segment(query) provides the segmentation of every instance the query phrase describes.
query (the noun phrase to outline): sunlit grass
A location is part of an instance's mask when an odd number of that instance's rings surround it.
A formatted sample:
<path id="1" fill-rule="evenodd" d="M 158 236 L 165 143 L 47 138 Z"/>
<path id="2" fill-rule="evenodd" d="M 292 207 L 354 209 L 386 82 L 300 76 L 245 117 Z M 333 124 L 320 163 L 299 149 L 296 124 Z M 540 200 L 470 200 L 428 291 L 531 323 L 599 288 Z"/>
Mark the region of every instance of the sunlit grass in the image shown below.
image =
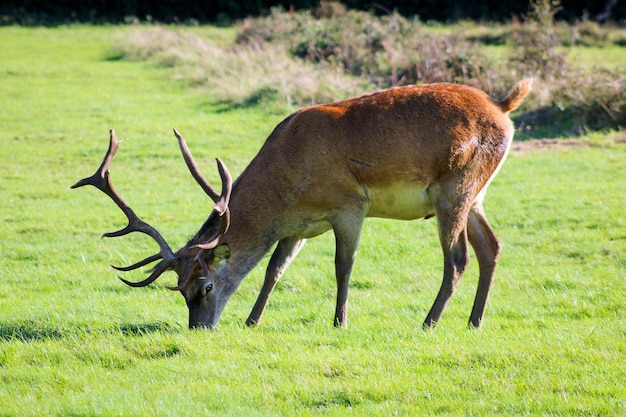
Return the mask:
<path id="1" fill-rule="evenodd" d="M 108 129 L 114 128 L 124 141 L 111 168 L 114 184 L 135 210 L 178 248 L 203 223 L 212 205 L 187 173 L 170 129 L 177 127 L 185 136 L 209 181 L 219 181 L 213 158 L 222 157 L 236 176 L 283 116 L 257 107 L 229 109 L 215 104 L 206 93 L 172 80 L 167 69 L 111 59 L 111 46 L 129 28 L 80 26 L 51 29 L 0 28 L 0 215 L 0 415 L 201 415 L 222 416 L 365 415 L 620 415 L 626 413 L 625 371 L 626 341 L 624 282 L 626 275 L 626 193 L 626 149 L 617 134 L 593 136 L 593 146 L 512 154 L 492 185 L 485 204 L 490 220 L 504 247 L 483 330 L 465 329 L 478 277 L 474 259 L 436 331 L 424 333 L 420 327 L 440 284 L 442 262 L 434 220 L 409 222 L 367 220 L 352 281 L 348 330 L 332 328 L 335 289 L 333 236 L 329 233 L 309 242 L 279 284 L 260 328 L 248 329 L 243 326 L 261 283 L 265 261 L 255 268 L 230 301 L 215 332 L 187 331 L 184 298 L 164 288 L 175 281 L 169 274 L 147 288 L 135 289 L 123 285 L 108 264 L 129 264 L 156 250 L 152 241 L 140 236 L 100 240 L 101 234 L 124 226 L 124 218 L 114 204 L 95 190 L 68 190 L 71 184 L 95 170 L 107 146 Z M 127 277 L 139 280 L 141 271 Z"/>
<path id="2" fill-rule="evenodd" d="M 615 70 L 626 67 L 626 59 L 624 56 L 625 47 L 621 46 L 606 46 L 604 47 L 586 47 L 572 48 L 568 53 L 568 59 L 569 59 L 587 68 L 606 68 L 610 70 Z"/>

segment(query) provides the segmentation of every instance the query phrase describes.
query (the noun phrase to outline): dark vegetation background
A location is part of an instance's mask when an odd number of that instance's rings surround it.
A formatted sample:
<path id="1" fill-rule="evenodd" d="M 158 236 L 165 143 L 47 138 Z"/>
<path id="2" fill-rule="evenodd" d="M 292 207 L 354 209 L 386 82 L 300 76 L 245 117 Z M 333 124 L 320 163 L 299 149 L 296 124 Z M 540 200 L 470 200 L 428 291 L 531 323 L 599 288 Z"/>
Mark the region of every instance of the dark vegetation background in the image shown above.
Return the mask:
<path id="1" fill-rule="evenodd" d="M 134 18 L 142 21 L 177 22 L 194 21 L 200 23 L 226 23 L 249 16 L 260 16 L 275 6 L 281 6 L 288 10 L 312 9 L 320 5 L 318 0 L 131 0 L 0 0 L 0 22 L 7 24 L 54 24 L 71 22 L 110 23 L 124 22 Z M 395 11 L 404 16 L 418 16 L 423 21 L 435 21 L 450 22 L 469 19 L 474 20 L 497 22 L 508 21 L 525 13 L 529 7 L 529 1 L 509 0 L 380 0 L 373 2 L 369 0 L 343 0 L 344 4 L 351 9 L 370 10 L 381 15 Z M 562 8 L 555 18 L 572 22 L 579 19 L 622 21 L 626 18 L 626 1 L 616 0 L 561 0 Z"/>
<path id="2" fill-rule="evenodd" d="M 140 24 L 119 43 L 114 53 L 117 59 L 146 60 L 170 69 L 178 80 L 185 80 L 194 87 L 206 88 L 213 97 L 228 108 L 261 105 L 282 114 L 303 106 L 333 101 L 388 87 L 420 83 L 451 82 L 474 86 L 495 97 L 503 97 L 511 87 L 522 78 L 534 78 L 533 94 L 526 99 L 514 118 L 519 131 L 517 139 L 568 137 L 584 135 L 592 131 L 621 130 L 626 126 L 626 69 L 620 62 L 602 62 L 613 55 L 622 56 L 626 45 L 626 30 L 616 23 L 604 24 L 588 19 L 570 23 L 556 20 L 556 16 L 563 8 L 557 0 L 533 0 L 518 20 L 504 24 L 464 21 L 448 25 L 430 25 L 415 17 L 407 18 L 396 12 L 380 14 L 352 9 L 339 2 L 324 2 L 314 9 L 290 10 L 276 6 L 261 17 L 248 17 L 233 24 L 236 34 L 234 42 L 224 45 L 218 45 L 192 31 L 185 31 L 174 25 Z"/>
<path id="3" fill-rule="evenodd" d="M 181 0 L 0 0 L 0 22 L 27 25 L 54 25 L 73 22 L 134 24 L 138 28 L 117 49 L 117 59 L 150 60 L 157 65 L 170 68 L 194 86 L 203 86 L 227 106 L 263 105 L 272 107 L 285 105 L 298 107 L 332 101 L 379 89 L 416 83 L 451 82 L 474 86 L 496 97 L 503 96 L 513 84 L 523 78 L 535 78 L 532 94 L 514 118 L 522 138 L 546 138 L 583 135 L 590 131 L 623 130 L 626 125 L 626 68 L 620 65 L 605 65 L 597 58 L 591 60 L 569 55 L 575 46 L 605 50 L 604 56 L 621 55 L 626 45 L 626 0 L 583 1 L 579 0 L 471 0 L 466 2 L 450 0 L 382 0 L 377 3 L 355 0 L 340 2 L 312 0 L 269 1 Z M 175 30 L 176 26 L 195 25 L 205 22 L 222 23 L 236 29 L 236 39 L 232 45 L 218 46 L 196 35 Z M 439 28 L 424 22 L 432 20 L 452 22 L 453 29 Z"/>

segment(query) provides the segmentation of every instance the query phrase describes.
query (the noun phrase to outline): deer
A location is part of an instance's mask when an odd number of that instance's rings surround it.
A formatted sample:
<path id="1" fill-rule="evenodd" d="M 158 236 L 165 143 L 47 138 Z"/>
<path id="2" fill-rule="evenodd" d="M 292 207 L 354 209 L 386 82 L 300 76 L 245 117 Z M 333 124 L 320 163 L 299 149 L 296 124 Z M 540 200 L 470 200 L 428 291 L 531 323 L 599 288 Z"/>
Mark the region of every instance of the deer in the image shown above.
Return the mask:
<path id="1" fill-rule="evenodd" d="M 128 226 L 102 237 L 119 237 L 136 231 L 150 236 L 159 245 L 159 252 L 127 267 L 112 267 L 120 271 L 131 271 L 158 261 L 146 278 L 138 282 L 119 278 L 130 287 L 146 287 L 170 269 L 178 275 L 177 285 L 166 287 L 183 295 L 189 312 L 188 328 L 206 328 L 214 330 L 229 299 L 249 273 L 274 246 L 258 297 L 245 323 L 249 326 L 260 325 L 269 299 L 279 279 L 308 240 L 332 229 L 335 237 L 336 306 L 333 322 L 335 327 L 347 327 L 348 289 L 365 218 L 372 217 L 405 220 L 436 218 L 439 238 L 443 254 L 443 278 L 435 300 L 423 323 L 423 329 L 435 328 L 470 262 L 469 245 L 473 247 L 479 266 L 478 285 L 468 324 L 471 329 L 481 327 L 501 248 L 500 243 L 488 221 L 483 206 L 487 188 L 503 165 L 512 143 L 514 127 L 509 115 L 531 91 L 532 78 L 517 83 L 501 101 L 478 89 L 455 83 L 437 83 L 395 87 L 328 104 L 310 106 L 294 112 L 276 126 L 257 154 L 234 182 L 225 164 L 216 157 L 222 187 L 219 193 L 203 176 L 184 138 L 174 129 L 183 158 L 192 176 L 215 205 L 197 233 L 179 250 L 173 251 L 158 231 L 138 217 L 112 186 L 109 167 L 121 143 L 111 129 L 109 147 L 101 164 L 94 174 L 77 182 L 71 188 L 92 185 L 110 197 L 128 218 Z"/>

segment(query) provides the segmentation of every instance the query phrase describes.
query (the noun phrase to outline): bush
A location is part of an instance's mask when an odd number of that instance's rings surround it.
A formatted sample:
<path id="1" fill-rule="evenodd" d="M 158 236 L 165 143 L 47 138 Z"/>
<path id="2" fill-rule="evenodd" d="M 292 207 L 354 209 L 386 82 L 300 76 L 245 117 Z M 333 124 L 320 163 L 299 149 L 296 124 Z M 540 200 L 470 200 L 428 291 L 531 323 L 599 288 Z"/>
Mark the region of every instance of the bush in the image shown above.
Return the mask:
<path id="1" fill-rule="evenodd" d="M 409 20 L 396 13 L 380 17 L 364 12 L 351 10 L 339 15 L 333 14 L 327 17 L 317 18 L 311 13 L 285 13 L 283 9 L 274 8 L 267 17 L 260 19 L 245 19 L 241 25 L 236 42 L 243 45 L 258 43 L 278 43 L 285 46 L 291 55 L 311 63 L 324 63 L 353 76 L 362 77 L 378 88 L 422 82 L 436 82 L 440 81 L 461 82 L 489 89 L 489 83 L 480 80 L 490 80 L 488 59 L 480 50 L 480 45 L 457 33 L 447 34 L 438 34 L 428 31 L 418 19 Z"/>
<path id="2" fill-rule="evenodd" d="M 457 82 L 477 87 L 496 97 L 502 97 L 515 82 L 527 77 L 535 77 L 534 93 L 524 102 L 516 117 L 531 134 L 551 136 L 581 133 L 588 129 L 620 128 L 626 125 L 624 70 L 612 72 L 605 69 L 585 70 L 570 63 L 562 39 L 573 41 L 587 28 L 595 27 L 587 23 L 571 26 L 553 23 L 559 4 L 553 0 L 536 0 L 524 21 L 478 34 L 474 24 L 459 24 L 448 30 L 433 30 L 416 19 L 407 19 L 395 13 L 380 17 L 364 12 L 344 9 L 333 2 L 313 11 L 288 12 L 276 7 L 265 18 L 245 20 L 239 24 L 236 42 L 228 47 L 218 46 L 186 32 L 160 28 L 140 29 L 119 46 L 120 54 L 130 59 L 151 59 L 159 65 L 174 67 L 178 76 L 198 85 L 210 87 L 212 95 L 230 105 L 266 104 L 285 106 L 300 106 L 337 100 L 376 89 L 399 85 L 429 82 Z M 491 32 L 496 34 L 496 41 L 510 44 L 508 56 L 490 57 L 480 40 Z M 593 38 L 606 42 L 600 31 Z"/>
<path id="3" fill-rule="evenodd" d="M 116 50 L 120 58 L 134 60 L 150 60 L 161 66 L 174 68 L 176 77 L 187 81 L 194 85 L 208 88 L 216 99 L 230 105 L 245 106 L 255 104 L 299 106 L 331 101 L 356 95 L 371 87 L 359 79 L 345 76 L 343 73 L 323 64 L 315 66 L 304 64 L 292 59 L 282 44 L 259 42 L 225 47 L 214 44 L 184 30 L 171 30 L 156 26 L 134 30 L 116 45 Z"/>
<path id="4" fill-rule="evenodd" d="M 475 25 L 458 25 L 448 32 L 430 30 L 417 19 L 409 20 L 395 13 L 380 17 L 358 11 L 346 11 L 338 15 L 330 13 L 317 16 L 311 12 L 287 13 L 277 7 L 266 17 L 259 19 L 247 19 L 240 25 L 236 43 L 243 45 L 260 42 L 283 45 L 293 57 L 309 63 L 323 64 L 341 70 L 350 75 L 364 78 L 376 88 L 427 82 L 458 82 L 477 87 L 495 96 L 502 96 L 520 78 L 535 77 L 534 92 L 521 109 L 529 113 L 523 118 L 527 129 L 534 127 L 536 131 L 553 126 L 554 120 L 560 120 L 565 134 L 579 133 L 589 129 L 618 128 L 624 125 L 624 80 L 620 73 L 595 68 L 590 72 L 572 65 L 567 59 L 568 49 L 563 45 L 570 45 L 581 38 L 598 45 L 607 42 L 609 31 L 589 22 L 582 22 L 573 26 L 554 22 L 555 15 L 561 10 L 558 0 L 534 0 L 524 20 L 502 29 L 490 29 L 476 36 Z M 510 56 L 497 60 L 486 55 L 483 41 L 486 36 L 489 44 L 506 43 L 511 46 Z"/>
<path id="5" fill-rule="evenodd" d="M 581 135 L 593 131 L 612 129 L 622 129 L 626 124 L 626 95 L 624 89 L 626 79 L 620 74 L 597 68 L 593 73 L 574 70 L 557 82 L 549 85 L 544 82 L 539 82 L 540 88 L 533 88 L 534 94 L 528 97 L 528 103 L 524 103 L 523 107 L 526 111 L 514 117 L 525 137 L 541 138 L 545 137 Z"/>

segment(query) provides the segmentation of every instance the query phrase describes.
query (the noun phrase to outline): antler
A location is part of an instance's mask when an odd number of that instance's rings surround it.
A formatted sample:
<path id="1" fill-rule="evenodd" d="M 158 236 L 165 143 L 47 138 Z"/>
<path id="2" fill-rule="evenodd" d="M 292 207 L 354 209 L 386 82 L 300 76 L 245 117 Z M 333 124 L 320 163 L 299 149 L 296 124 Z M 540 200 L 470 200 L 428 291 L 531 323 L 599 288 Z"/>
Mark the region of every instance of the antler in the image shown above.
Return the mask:
<path id="1" fill-rule="evenodd" d="M 70 187 L 73 189 L 81 187 L 85 185 L 91 185 L 97 188 L 110 197 L 124 213 L 128 219 L 128 225 L 122 229 L 117 231 L 103 234 L 103 237 L 117 237 L 126 235 L 132 232 L 141 232 L 153 238 L 158 244 L 160 248 L 159 253 L 148 257 L 141 261 L 127 267 L 122 267 L 112 266 L 119 271 L 130 271 L 151 263 L 162 258 L 164 260 L 157 265 L 149 277 L 140 282 L 134 283 L 121 278 L 120 279 L 127 284 L 134 287 L 139 287 L 147 285 L 154 281 L 164 272 L 174 264 L 177 258 L 165 240 L 158 231 L 151 226 L 140 219 L 117 192 L 113 187 L 110 178 L 109 166 L 115 154 L 121 143 L 116 137 L 114 130 L 110 130 L 110 142 L 108 150 L 98 170 L 90 177 L 85 178 Z"/>
<path id="2" fill-rule="evenodd" d="M 224 163 L 218 158 L 216 158 L 218 169 L 222 183 L 222 190 L 221 195 L 217 193 L 200 172 L 190 151 L 184 139 L 175 128 L 174 133 L 178 140 L 181 151 L 189 170 L 194 178 L 205 192 L 215 203 L 213 208 L 221 217 L 216 237 L 212 240 L 206 243 L 196 245 L 197 248 L 208 250 L 216 247 L 220 239 L 228 230 L 230 223 L 230 212 L 228 207 L 232 191 L 232 178 Z"/>

